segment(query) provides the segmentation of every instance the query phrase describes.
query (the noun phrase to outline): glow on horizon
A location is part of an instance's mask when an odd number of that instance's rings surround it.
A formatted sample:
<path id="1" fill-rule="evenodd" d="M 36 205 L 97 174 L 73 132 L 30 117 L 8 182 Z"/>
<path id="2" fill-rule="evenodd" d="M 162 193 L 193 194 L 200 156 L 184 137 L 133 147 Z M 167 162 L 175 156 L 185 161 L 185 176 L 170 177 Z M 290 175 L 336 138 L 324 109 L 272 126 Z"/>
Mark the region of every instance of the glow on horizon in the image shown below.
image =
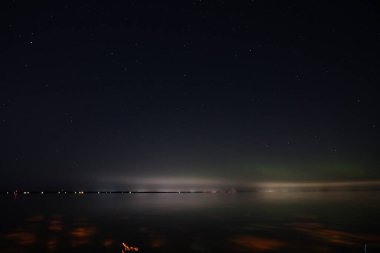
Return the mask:
<path id="1" fill-rule="evenodd" d="M 257 182 L 251 184 L 251 186 L 253 186 L 265 188 L 279 188 L 283 187 L 285 188 L 306 187 L 340 187 L 361 186 L 380 186 L 380 180 L 367 180 L 365 181 L 346 181 L 324 182 L 259 182 L 261 183 Z"/>
<path id="2" fill-rule="evenodd" d="M 106 183 L 109 184 L 125 185 L 125 187 L 132 189 L 136 189 L 139 191 L 213 191 L 219 189 L 233 188 L 248 189 L 252 188 L 257 189 L 263 189 L 290 188 L 312 188 L 335 187 L 367 187 L 380 186 L 380 180 L 344 181 L 310 181 L 306 182 L 298 181 L 247 181 L 237 180 L 215 179 L 196 177 L 144 177 L 146 178 L 132 177 L 126 178 L 118 177 L 113 179 L 109 178 Z"/>

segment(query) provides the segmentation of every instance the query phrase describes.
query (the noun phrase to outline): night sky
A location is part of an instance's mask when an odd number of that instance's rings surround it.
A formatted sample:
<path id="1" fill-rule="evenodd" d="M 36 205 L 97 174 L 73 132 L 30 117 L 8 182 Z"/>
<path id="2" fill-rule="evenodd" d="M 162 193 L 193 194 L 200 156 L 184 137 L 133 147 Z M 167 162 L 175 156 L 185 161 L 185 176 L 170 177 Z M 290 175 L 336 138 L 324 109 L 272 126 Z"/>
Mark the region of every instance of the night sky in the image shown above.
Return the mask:
<path id="1" fill-rule="evenodd" d="M 342 2 L 322 1 L 208 1 L 21 1 L 16 0 L 1 2 L 0 100 L 0 190 L 30 187 L 36 189 L 72 187 L 119 189 L 141 184 L 208 186 L 228 184 L 238 185 L 253 182 L 323 182 L 366 180 L 380 180 L 380 102 L 377 87 L 380 82 L 380 39 L 379 4 L 374 1 L 348 1 Z"/>

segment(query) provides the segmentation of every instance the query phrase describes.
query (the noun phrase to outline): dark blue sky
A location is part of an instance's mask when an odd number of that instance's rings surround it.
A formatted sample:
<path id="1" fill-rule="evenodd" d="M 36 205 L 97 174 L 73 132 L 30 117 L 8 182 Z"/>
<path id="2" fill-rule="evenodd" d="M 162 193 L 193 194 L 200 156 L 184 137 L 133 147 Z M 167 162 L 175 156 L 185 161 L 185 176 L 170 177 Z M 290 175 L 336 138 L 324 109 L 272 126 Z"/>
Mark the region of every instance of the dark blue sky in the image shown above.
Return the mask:
<path id="1" fill-rule="evenodd" d="M 61 2 L 7 1 L 2 2 L 0 68 L 0 186 L 5 187 L 119 187 L 142 178 L 181 178 L 178 183 L 195 179 L 235 182 L 270 181 L 334 181 L 380 179 L 379 156 L 379 103 L 377 87 L 379 81 L 379 5 L 372 1 L 348 1 L 342 4 L 325 1 L 167 1 L 65 1 Z"/>

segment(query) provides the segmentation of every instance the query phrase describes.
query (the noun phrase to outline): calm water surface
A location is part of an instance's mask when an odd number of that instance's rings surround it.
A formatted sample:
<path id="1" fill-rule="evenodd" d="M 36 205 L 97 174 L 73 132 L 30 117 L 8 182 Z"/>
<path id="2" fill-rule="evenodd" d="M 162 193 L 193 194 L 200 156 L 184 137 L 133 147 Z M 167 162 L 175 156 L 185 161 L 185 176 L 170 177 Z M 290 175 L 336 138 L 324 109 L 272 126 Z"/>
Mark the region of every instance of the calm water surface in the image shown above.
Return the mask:
<path id="1" fill-rule="evenodd" d="M 15 199 L 9 195 L 0 196 L 1 217 L 0 230 L 0 252 L 123 252 L 122 242 L 140 252 L 309 252 L 364 252 L 364 245 L 367 244 L 367 252 L 380 252 L 380 192 L 296 192 L 282 193 L 271 193 L 205 194 L 133 194 L 39 195 L 21 196 Z"/>

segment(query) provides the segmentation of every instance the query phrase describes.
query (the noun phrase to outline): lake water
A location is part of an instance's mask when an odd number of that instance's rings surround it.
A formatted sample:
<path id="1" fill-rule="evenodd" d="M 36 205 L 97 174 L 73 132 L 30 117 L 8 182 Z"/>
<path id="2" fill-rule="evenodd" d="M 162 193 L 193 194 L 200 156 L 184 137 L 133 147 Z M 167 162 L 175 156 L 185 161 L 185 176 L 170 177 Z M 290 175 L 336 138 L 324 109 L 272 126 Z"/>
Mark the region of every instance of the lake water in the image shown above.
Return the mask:
<path id="1" fill-rule="evenodd" d="M 1 214 L 0 231 L 0 252 L 110 252 L 119 253 L 128 249 L 122 245 L 123 241 L 130 249 L 140 252 L 307 252 L 363 252 L 366 243 L 368 252 L 380 252 L 380 192 L 263 192 L 264 193 L 208 194 L 125 194 L 39 195 L 19 196 L 16 200 L 10 195 L 0 195 Z"/>

